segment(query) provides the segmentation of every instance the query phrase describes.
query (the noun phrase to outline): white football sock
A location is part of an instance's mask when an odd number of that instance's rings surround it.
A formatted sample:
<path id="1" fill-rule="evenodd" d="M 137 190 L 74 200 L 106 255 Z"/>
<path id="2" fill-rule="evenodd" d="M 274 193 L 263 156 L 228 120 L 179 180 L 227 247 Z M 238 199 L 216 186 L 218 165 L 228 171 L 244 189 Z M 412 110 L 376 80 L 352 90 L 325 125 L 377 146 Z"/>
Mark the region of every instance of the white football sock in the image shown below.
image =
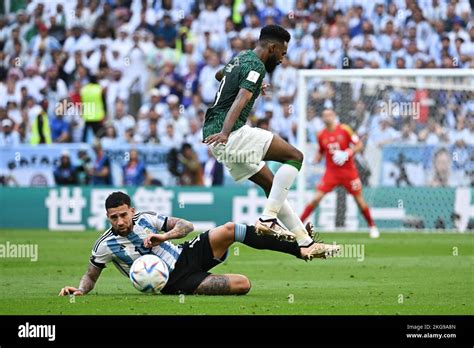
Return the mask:
<path id="1" fill-rule="evenodd" d="M 299 172 L 294 166 L 287 164 L 283 164 L 277 171 L 274 177 L 272 187 L 266 202 L 264 210 L 262 215 L 262 219 L 271 219 L 276 218 L 279 213 L 282 206 L 287 197 L 290 188 Z"/>
<path id="2" fill-rule="evenodd" d="M 307 233 L 303 224 L 298 216 L 294 211 L 288 201 L 289 200 L 285 200 L 279 212 L 278 217 L 288 230 L 295 234 L 298 245 L 309 245 L 312 241 L 311 237 Z"/>

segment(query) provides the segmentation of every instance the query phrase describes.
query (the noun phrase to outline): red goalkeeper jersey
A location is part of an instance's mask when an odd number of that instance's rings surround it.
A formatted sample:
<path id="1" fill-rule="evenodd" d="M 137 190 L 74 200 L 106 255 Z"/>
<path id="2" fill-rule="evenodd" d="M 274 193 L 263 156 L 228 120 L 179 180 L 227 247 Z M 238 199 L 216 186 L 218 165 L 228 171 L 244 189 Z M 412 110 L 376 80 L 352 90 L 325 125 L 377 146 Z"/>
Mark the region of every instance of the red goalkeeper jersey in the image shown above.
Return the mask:
<path id="1" fill-rule="evenodd" d="M 360 141 L 358 137 L 348 125 L 344 124 L 337 124 L 334 130 L 331 132 L 326 128 L 317 134 L 320 154 L 325 154 L 326 164 L 326 170 L 329 171 L 353 171 L 357 172 L 352 155 L 342 166 L 339 166 L 333 162 L 332 156 L 336 150 L 341 150 L 343 151 L 350 148 L 350 144 L 356 144 Z"/>

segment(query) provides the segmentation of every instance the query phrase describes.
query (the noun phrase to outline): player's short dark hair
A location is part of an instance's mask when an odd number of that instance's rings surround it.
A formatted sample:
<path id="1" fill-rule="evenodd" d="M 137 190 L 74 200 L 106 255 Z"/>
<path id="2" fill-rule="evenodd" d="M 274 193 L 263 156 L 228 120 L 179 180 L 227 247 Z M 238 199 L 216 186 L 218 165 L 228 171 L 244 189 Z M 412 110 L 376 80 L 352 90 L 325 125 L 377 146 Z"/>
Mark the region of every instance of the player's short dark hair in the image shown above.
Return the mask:
<path id="1" fill-rule="evenodd" d="M 112 193 L 106 198 L 105 205 L 106 210 L 110 209 L 111 208 L 115 208 L 125 204 L 129 207 L 131 206 L 131 200 L 129 196 L 125 193 L 123 192 L 117 191 Z"/>
<path id="2" fill-rule="evenodd" d="M 290 41 L 291 37 L 290 33 L 282 27 L 278 25 L 267 25 L 261 29 L 259 40 L 260 41 L 277 41 L 281 43 L 288 42 Z"/>

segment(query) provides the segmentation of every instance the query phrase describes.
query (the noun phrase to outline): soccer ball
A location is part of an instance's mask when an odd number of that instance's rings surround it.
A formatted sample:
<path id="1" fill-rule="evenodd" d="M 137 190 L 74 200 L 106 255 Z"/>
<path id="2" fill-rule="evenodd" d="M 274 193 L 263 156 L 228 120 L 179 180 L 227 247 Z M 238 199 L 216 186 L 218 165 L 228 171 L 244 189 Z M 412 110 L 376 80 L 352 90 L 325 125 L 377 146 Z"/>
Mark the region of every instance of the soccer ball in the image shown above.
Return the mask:
<path id="1" fill-rule="evenodd" d="M 150 255 L 145 255 L 135 260 L 131 267 L 129 275 L 131 281 L 134 287 L 138 290 L 145 293 L 158 293 L 167 283 L 169 276 L 168 268 L 162 259 L 155 255 L 148 254 Z"/>

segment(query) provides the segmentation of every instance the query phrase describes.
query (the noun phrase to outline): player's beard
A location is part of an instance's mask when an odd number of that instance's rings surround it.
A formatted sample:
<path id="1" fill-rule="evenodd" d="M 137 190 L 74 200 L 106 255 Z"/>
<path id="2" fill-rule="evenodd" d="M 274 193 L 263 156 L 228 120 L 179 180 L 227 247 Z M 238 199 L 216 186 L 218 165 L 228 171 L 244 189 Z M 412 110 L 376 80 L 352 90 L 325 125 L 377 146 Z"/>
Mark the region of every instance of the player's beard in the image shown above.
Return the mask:
<path id="1" fill-rule="evenodd" d="M 276 68 L 278 64 L 278 62 L 277 58 L 275 54 L 271 54 L 273 55 L 270 55 L 265 63 L 265 68 L 268 73 L 272 73 Z"/>
<path id="2" fill-rule="evenodd" d="M 130 225 L 125 227 L 119 228 L 117 225 L 116 231 L 119 235 L 123 235 L 124 236 L 128 234 L 133 228 L 133 224 L 131 222 Z"/>

